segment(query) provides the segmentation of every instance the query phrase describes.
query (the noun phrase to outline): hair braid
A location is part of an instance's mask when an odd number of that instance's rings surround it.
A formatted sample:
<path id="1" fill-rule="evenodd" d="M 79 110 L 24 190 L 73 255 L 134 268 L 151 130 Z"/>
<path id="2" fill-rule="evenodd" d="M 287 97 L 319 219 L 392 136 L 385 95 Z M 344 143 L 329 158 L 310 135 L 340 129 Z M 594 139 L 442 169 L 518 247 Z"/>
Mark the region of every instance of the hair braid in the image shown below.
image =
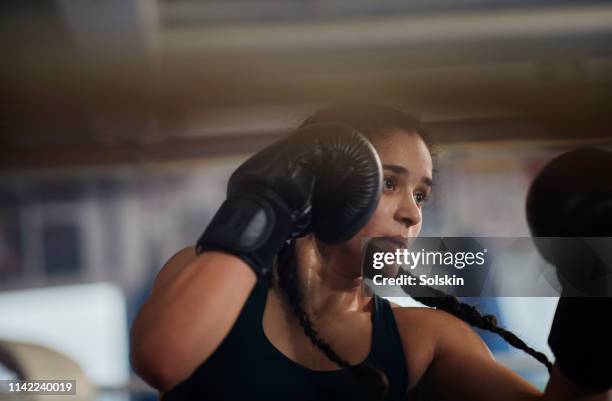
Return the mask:
<path id="1" fill-rule="evenodd" d="M 314 326 L 310 318 L 302 306 L 302 302 L 301 295 L 297 278 L 297 262 L 295 256 L 295 241 L 293 239 L 282 247 L 277 257 L 279 284 L 285 294 L 294 314 L 306 335 L 314 345 L 324 353 L 326 357 L 343 369 L 348 369 L 354 377 L 366 386 L 371 397 L 376 400 L 381 400 L 387 396 L 389 385 L 388 380 L 385 374 L 380 370 L 370 365 L 361 364 L 353 366 L 347 361 L 339 356 L 327 342 L 321 338 Z"/>
<path id="2" fill-rule="evenodd" d="M 549 372 L 552 370 L 552 364 L 546 356 L 546 355 L 529 347 L 526 343 L 513 333 L 499 326 L 495 315 L 484 315 L 474 306 L 461 302 L 453 295 L 447 294 L 440 290 L 427 286 L 422 286 L 430 292 L 432 296 L 427 297 L 412 295 L 413 290 L 411 286 L 402 286 L 402 289 L 414 299 L 427 306 L 434 307 L 445 311 L 476 327 L 492 332 L 498 335 L 515 348 L 522 350 L 527 353 L 546 366 Z M 410 272 L 404 272 L 404 274 L 410 274 Z"/>

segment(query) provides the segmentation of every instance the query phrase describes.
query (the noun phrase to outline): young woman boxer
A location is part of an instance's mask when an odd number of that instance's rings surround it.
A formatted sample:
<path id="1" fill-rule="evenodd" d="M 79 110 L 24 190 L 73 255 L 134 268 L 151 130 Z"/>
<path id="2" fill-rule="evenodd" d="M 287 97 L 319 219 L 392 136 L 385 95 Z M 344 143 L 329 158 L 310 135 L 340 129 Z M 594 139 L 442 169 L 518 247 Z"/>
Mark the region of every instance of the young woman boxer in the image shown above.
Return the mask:
<path id="1" fill-rule="evenodd" d="M 184 248 L 171 258 L 159 273 L 151 295 L 134 322 L 131 337 L 131 360 L 137 372 L 162 393 L 163 400 L 230 399 L 257 400 L 377 399 L 398 400 L 429 397 L 440 400 L 564 400 L 596 395 L 591 389 L 567 379 L 555 366 L 544 394 L 494 360 L 484 343 L 463 321 L 494 331 L 551 367 L 545 356 L 531 349 L 511 333 L 498 327 L 493 316 L 481 316 L 475 309 L 443 294 L 418 299 L 433 308 L 403 308 L 377 297 L 364 297 L 361 292 L 361 242 L 363 237 L 418 237 L 422 223 L 422 205 L 431 194 L 433 178 L 433 159 L 418 122 L 396 110 L 376 105 L 332 107 L 316 113 L 294 134 L 253 156 L 230 177 L 227 198 L 195 247 Z"/>

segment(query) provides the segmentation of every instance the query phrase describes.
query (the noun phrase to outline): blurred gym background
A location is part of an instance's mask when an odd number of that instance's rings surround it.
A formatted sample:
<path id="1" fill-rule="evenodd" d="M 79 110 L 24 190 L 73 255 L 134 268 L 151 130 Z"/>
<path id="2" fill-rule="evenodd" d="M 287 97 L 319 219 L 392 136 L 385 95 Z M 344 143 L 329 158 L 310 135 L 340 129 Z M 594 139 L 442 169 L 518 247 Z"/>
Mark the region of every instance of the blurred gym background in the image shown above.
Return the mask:
<path id="1" fill-rule="evenodd" d="M 529 236 L 524 217 L 524 199 L 530 179 L 547 160 L 564 151 L 581 145 L 612 147 L 612 4 L 603 1 L 489 0 L 381 1 L 213 0 L 48 0 L 40 1 L 2 1 L 0 11 L 0 378 L 78 378 L 81 399 L 114 400 L 156 399 L 155 393 L 132 373 L 128 360 L 128 329 L 162 264 L 180 248 L 193 244 L 224 197 L 225 182 L 233 169 L 250 154 L 286 134 L 319 106 L 346 101 L 389 103 L 424 119 L 437 146 L 438 175 L 432 202 L 427 206 L 422 236 Z M 501 323 L 550 355 L 546 339 L 556 302 L 554 298 L 471 299 L 485 311 L 499 314 Z M 548 378 L 545 369 L 529 357 L 508 348 L 503 342 L 482 334 L 497 358 L 542 389 Z M 533 254 L 533 265 L 542 262 Z"/>

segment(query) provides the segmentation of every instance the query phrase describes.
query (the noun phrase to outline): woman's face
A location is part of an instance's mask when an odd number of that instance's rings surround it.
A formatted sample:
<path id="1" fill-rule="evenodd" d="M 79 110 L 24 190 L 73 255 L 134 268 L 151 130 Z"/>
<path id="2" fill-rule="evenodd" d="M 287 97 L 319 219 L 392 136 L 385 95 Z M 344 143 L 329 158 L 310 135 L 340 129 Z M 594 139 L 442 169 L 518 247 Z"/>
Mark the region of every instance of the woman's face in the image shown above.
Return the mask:
<path id="1" fill-rule="evenodd" d="M 357 235 L 362 237 L 399 236 L 405 238 L 417 237 L 420 232 L 422 223 L 422 207 L 431 193 L 433 164 L 431 155 L 426 145 L 419 135 L 396 129 L 390 136 L 381 137 L 373 141 L 383 167 L 383 191 L 378 205 L 373 216 Z"/>
<path id="2" fill-rule="evenodd" d="M 394 130 L 387 135 L 374 138 L 372 142 L 380 158 L 383 169 L 383 191 L 378 205 L 373 215 L 365 226 L 352 238 L 347 242 L 330 246 L 326 253 L 337 251 L 351 266 L 360 265 L 362 243 L 364 239 L 375 237 L 393 237 L 412 238 L 417 237 L 420 232 L 422 223 L 422 206 L 429 196 L 432 188 L 432 174 L 433 164 L 431 155 L 426 145 L 419 135 L 401 130 Z"/>

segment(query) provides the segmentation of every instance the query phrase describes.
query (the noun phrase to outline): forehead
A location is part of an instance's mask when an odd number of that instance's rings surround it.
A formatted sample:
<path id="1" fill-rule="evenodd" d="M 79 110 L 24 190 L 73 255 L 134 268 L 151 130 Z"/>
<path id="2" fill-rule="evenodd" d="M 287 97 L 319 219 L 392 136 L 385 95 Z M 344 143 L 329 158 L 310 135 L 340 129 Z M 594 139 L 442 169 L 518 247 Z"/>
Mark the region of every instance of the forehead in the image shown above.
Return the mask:
<path id="1" fill-rule="evenodd" d="M 431 155 L 426 145 L 418 134 L 397 129 L 387 135 L 373 139 L 372 143 L 376 150 L 381 160 L 382 164 L 393 164 L 406 167 L 411 173 L 419 177 L 425 176 L 431 177 L 433 166 Z"/>

